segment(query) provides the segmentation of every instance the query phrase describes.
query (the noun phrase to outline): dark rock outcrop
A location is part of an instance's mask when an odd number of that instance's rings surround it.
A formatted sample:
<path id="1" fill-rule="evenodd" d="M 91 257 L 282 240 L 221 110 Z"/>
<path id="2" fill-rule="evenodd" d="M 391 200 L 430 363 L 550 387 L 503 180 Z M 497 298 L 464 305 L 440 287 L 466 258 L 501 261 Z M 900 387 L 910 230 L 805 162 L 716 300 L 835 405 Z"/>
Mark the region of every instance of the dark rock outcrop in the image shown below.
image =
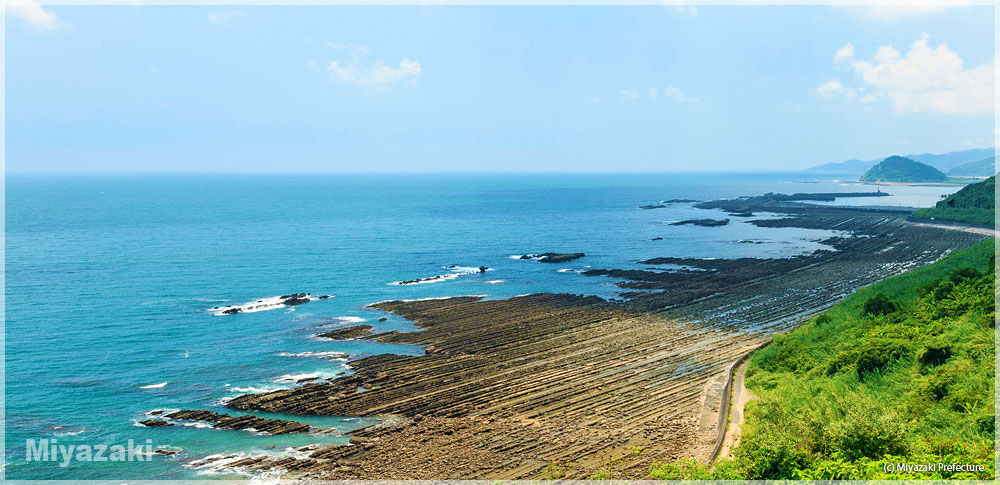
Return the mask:
<path id="1" fill-rule="evenodd" d="M 708 227 L 722 226 L 726 225 L 731 221 L 728 219 L 717 220 L 711 219 L 693 219 L 689 220 L 685 220 L 669 224 L 672 226 L 689 225 L 695 225 L 699 226 Z"/>
<path id="2" fill-rule="evenodd" d="M 355 339 L 368 336 L 369 335 L 373 327 L 372 325 L 357 325 L 355 326 L 345 327 L 322 333 L 316 335 L 319 337 L 337 340 Z"/>
<path id="3" fill-rule="evenodd" d="M 253 415 L 233 416 L 206 410 L 182 410 L 164 416 L 170 419 L 200 421 L 213 423 L 213 428 L 242 430 L 249 429 L 274 435 L 282 434 L 310 432 L 313 428 L 306 424 L 288 420 L 272 419 L 261 418 Z"/>
<path id="4" fill-rule="evenodd" d="M 158 419 L 150 419 L 148 420 L 139 421 L 139 425 L 140 424 L 147 427 L 166 427 L 173 426 L 173 424 L 164 420 Z"/>
<path id="5" fill-rule="evenodd" d="M 557 263 L 570 261 L 584 257 L 586 253 L 561 253 L 545 252 L 547 253 L 521 255 L 519 259 L 524 260 L 535 260 L 544 263 Z"/>

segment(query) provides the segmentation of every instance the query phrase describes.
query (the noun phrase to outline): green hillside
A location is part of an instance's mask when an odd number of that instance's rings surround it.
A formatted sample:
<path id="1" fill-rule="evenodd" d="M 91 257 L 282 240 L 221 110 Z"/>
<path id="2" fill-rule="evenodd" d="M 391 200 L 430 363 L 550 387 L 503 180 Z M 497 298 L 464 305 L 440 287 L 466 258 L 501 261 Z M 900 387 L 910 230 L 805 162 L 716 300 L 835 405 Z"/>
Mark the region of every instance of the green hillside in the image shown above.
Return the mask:
<path id="1" fill-rule="evenodd" d="M 968 185 L 957 192 L 940 201 L 932 208 L 920 209 L 914 212 L 911 217 L 920 219 L 947 220 L 992 227 L 994 227 L 995 217 L 995 176 L 991 176 L 984 181 Z"/>
<path id="2" fill-rule="evenodd" d="M 863 182 L 940 182 L 948 180 L 946 175 L 933 167 L 910 159 L 898 156 L 891 156 L 876 165 L 866 172 L 859 180 Z"/>
<path id="3" fill-rule="evenodd" d="M 996 174 L 995 157 L 988 158 L 964 164 L 951 169 L 947 174 L 958 177 L 987 177 Z"/>
<path id="4" fill-rule="evenodd" d="M 651 478 L 671 479 L 995 479 L 994 452 L 994 331 L 994 241 L 989 239 L 965 250 L 957 251 L 938 262 L 866 287 L 793 331 L 775 337 L 771 345 L 754 353 L 748 368 L 747 387 L 758 397 L 747 404 L 745 425 L 733 458 L 720 461 L 711 471 L 693 461 L 652 465 Z M 885 471 L 898 463 L 934 463 L 982 465 L 984 471 Z"/>

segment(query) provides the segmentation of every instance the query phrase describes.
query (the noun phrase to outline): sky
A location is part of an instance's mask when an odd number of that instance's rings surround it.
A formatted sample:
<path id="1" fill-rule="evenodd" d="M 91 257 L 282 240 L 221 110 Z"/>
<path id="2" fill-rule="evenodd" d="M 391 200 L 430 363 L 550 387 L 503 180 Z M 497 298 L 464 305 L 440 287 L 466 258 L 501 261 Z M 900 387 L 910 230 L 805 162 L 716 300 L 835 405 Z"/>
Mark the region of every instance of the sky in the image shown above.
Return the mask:
<path id="1" fill-rule="evenodd" d="M 850 158 L 873 159 L 893 154 L 938 153 L 994 145 L 994 7 L 912 8 L 800 6 L 485 7 L 470 6 L 345 7 L 195 6 L 44 6 L 21 0 L 6 14 L 6 172 L 200 172 L 729 171 L 794 170 Z"/>

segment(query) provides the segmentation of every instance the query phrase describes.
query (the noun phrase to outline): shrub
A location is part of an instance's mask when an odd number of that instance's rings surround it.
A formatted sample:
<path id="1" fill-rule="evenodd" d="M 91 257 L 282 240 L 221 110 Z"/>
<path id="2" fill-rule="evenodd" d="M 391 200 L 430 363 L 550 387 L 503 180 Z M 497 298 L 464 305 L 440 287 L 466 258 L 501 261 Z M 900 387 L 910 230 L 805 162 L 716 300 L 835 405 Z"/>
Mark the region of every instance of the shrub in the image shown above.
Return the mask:
<path id="1" fill-rule="evenodd" d="M 612 473 L 608 470 L 598 470 L 593 473 L 589 478 L 591 480 L 610 480 L 612 477 Z"/>
<path id="2" fill-rule="evenodd" d="M 900 306 L 895 300 L 881 293 L 879 293 L 865 302 L 863 309 L 863 314 L 867 316 L 880 316 L 890 314 L 899 310 Z"/>
<path id="3" fill-rule="evenodd" d="M 696 460 L 689 458 L 673 463 L 654 463 L 650 468 L 650 478 L 660 480 L 707 480 L 713 478 L 707 467 Z"/>
<path id="4" fill-rule="evenodd" d="M 934 288 L 933 293 L 933 298 L 936 300 L 943 300 L 949 297 L 955 288 L 955 284 L 951 281 L 946 281 L 939 284 Z"/>
<path id="5" fill-rule="evenodd" d="M 828 364 L 827 369 L 827 375 L 833 375 L 840 371 L 840 370 L 855 364 L 858 360 L 858 353 L 855 351 L 839 351 Z"/>
<path id="6" fill-rule="evenodd" d="M 984 436 L 992 438 L 994 437 L 995 429 L 995 415 L 993 414 L 980 416 L 976 421 L 976 428 L 977 432 Z"/>
<path id="7" fill-rule="evenodd" d="M 738 465 L 746 479 L 750 480 L 767 479 L 790 479 L 794 477 L 795 470 L 807 462 L 807 454 L 795 442 L 775 433 L 752 433 L 743 439 L 737 449 L 735 454 Z"/>
<path id="8" fill-rule="evenodd" d="M 903 356 L 909 349 L 909 343 L 905 340 L 894 338 L 877 337 L 867 339 L 862 345 L 858 353 L 857 366 L 857 370 L 859 377 L 863 378 L 864 374 L 878 370 L 881 371 L 891 363 Z"/>
<path id="9" fill-rule="evenodd" d="M 952 354 L 952 347 L 946 344 L 929 344 L 921 353 L 918 358 L 918 361 L 925 367 L 942 365 Z"/>
<path id="10" fill-rule="evenodd" d="M 831 426 L 830 434 L 834 443 L 835 452 L 839 451 L 845 458 L 852 461 L 864 457 L 876 459 L 888 454 L 900 455 L 907 452 L 905 422 L 895 413 L 887 410 L 876 403 L 863 399 L 859 399 L 854 401 L 843 418 Z"/>
<path id="11" fill-rule="evenodd" d="M 979 278 L 982 274 L 978 271 L 972 268 L 964 268 L 954 271 L 949 280 L 955 284 L 959 284 L 964 280 L 973 280 Z"/>

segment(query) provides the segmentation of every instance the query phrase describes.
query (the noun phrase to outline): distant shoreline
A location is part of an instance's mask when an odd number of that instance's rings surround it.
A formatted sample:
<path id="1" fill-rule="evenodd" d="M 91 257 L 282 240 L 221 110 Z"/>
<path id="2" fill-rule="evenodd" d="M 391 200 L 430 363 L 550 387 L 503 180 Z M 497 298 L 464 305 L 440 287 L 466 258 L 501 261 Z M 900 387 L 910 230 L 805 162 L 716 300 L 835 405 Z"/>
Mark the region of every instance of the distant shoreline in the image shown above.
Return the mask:
<path id="1" fill-rule="evenodd" d="M 828 183 L 845 184 L 864 185 L 887 186 L 931 186 L 960 187 L 986 179 L 986 177 L 980 179 L 978 178 L 974 179 L 970 178 L 967 182 L 886 182 L 882 181 L 878 182 L 864 182 L 856 180 L 819 180 L 815 181 L 801 180 L 793 181 L 796 183 Z"/>

